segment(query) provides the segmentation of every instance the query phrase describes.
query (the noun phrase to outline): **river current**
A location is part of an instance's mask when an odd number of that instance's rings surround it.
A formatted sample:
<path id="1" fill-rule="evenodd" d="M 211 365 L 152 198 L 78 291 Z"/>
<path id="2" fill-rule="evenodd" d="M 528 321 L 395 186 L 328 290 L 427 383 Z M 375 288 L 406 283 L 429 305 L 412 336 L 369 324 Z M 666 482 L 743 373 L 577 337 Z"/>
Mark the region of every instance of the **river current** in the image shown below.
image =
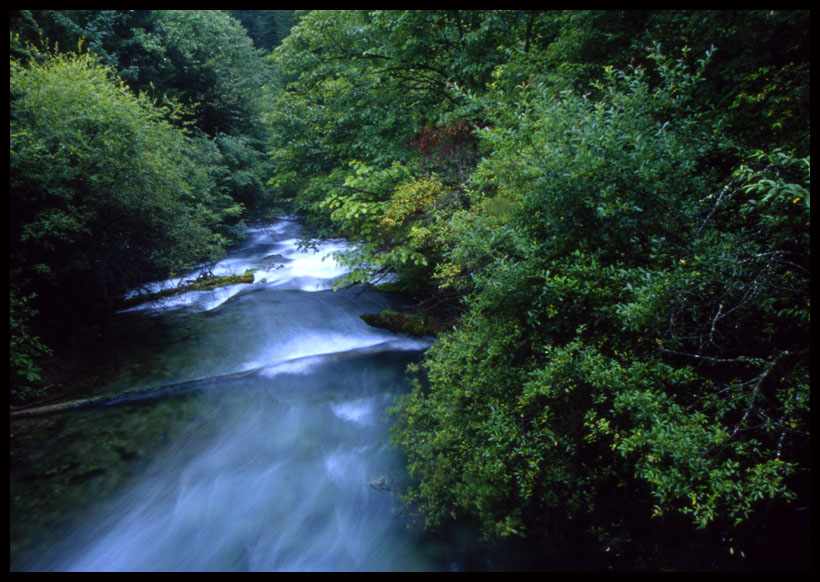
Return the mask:
<path id="1" fill-rule="evenodd" d="M 369 327 L 358 316 L 390 307 L 397 299 L 368 289 L 331 290 L 344 271 L 329 254 L 346 248 L 343 240 L 323 241 L 313 250 L 300 249 L 300 224 L 284 219 L 268 227 L 250 229 L 245 243 L 213 268 L 214 275 L 239 274 L 254 268 L 256 282 L 177 296 L 113 314 L 106 333 L 121 349 L 112 373 L 95 384 L 97 405 L 11 422 L 12 448 L 10 487 L 11 570 L 108 571 L 316 571 L 469 569 L 477 547 L 473 533 L 433 537 L 412 524 L 394 492 L 406 484 L 402 456 L 388 444 L 388 408 L 396 396 L 409 390 L 404 368 L 418 359 L 431 342 Z M 169 281 L 155 284 L 152 289 L 178 283 Z"/>

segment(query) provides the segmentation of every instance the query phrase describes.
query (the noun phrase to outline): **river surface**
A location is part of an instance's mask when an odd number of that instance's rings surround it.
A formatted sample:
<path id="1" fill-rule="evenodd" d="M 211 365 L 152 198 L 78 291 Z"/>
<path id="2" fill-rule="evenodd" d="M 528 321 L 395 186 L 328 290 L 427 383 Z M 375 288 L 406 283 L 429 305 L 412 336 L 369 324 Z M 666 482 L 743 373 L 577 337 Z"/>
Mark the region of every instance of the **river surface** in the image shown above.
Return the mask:
<path id="1" fill-rule="evenodd" d="M 406 476 L 400 454 L 388 444 L 388 407 L 396 396 L 409 390 L 404 368 L 418 359 L 431 342 L 369 327 L 358 316 L 390 307 L 397 299 L 372 291 L 331 289 L 344 270 L 327 254 L 346 248 L 344 241 L 323 241 L 316 250 L 299 250 L 300 225 L 287 218 L 268 227 L 250 229 L 245 243 L 212 269 L 215 275 L 238 274 L 254 268 L 256 282 L 181 295 L 112 315 L 106 333 L 119 353 L 111 374 L 95 383 L 97 397 L 111 397 L 97 405 L 11 422 L 10 531 L 11 570 L 108 571 L 271 571 L 448 570 L 484 568 L 484 551 L 470 530 L 431 536 L 413 525 L 393 491 L 405 486 Z"/>

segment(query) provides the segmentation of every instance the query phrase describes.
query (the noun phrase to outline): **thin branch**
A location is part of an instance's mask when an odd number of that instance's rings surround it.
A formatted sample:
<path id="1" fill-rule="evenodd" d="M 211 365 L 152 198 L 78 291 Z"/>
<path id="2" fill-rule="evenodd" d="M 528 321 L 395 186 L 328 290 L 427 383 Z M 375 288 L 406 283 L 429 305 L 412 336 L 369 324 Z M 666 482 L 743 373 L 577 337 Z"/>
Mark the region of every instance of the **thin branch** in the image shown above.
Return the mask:
<path id="1" fill-rule="evenodd" d="M 677 351 L 661 347 L 658 351 L 665 353 L 702 360 L 719 363 L 741 363 L 746 364 L 753 363 L 758 364 L 765 363 L 765 360 L 758 358 L 719 358 Z"/>
<path id="2" fill-rule="evenodd" d="M 714 204 L 709 212 L 701 224 L 696 233 L 699 234 L 716 211 L 722 200 L 725 194 L 729 191 L 730 187 L 734 186 L 737 180 L 731 180 L 721 189 Z"/>
<path id="3" fill-rule="evenodd" d="M 781 358 L 789 353 L 788 351 L 783 351 L 776 356 L 769 364 L 768 366 L 755 380 L 754 388 L 750 397 L 748 405 L 742 418 L 736 423 L 734 428 L 727 440 L 731 440 L 739 430 L 741 426 L 745 423 L 754 406 L 755 401 L 760 390 L 761 385 L 775 367 Z"/>
<path id="4" fill-rule="evenodd" d="M 344 184 L 333 184 L 334 188 L 335 187 L 341 188 L 368 195 L 374 197 L 379 198 L 383 197 L 383 195 L 375 192 L 369 191 Z"/>

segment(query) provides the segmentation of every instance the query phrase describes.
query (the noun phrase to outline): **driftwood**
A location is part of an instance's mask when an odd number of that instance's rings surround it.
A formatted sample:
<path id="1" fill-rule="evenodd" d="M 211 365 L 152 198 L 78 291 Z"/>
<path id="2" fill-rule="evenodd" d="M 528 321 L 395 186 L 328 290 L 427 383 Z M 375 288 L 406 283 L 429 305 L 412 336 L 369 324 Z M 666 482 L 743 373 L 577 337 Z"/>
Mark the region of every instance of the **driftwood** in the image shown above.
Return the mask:
<path id="1" fill-rule="evenodd" d="M 254 373 L 256 369 L 221 374 L 210 378 L 185 380 L 175 383 L 160 385 L 144 389 L 123 392 L 112 394 L 85 397 L 51 403 L 35 404 L 10 410 L 10 420 L 41 416 L 73 410 L 109 407 L 153 399 L 188 390 L 204 390 L 211 389 L 233 379 L 238 379 Z"/>
<path id="2" fill-rule="evenodd" d="M 61 402 L 52 404 L 37 405 L 24 408 L 12 409 L 10 412 L 10 419 L 38 416 L 64 411 L 72 409 L 83 408 L 104 404 L 107 398 L 103 397 L 94 397 Z"/>

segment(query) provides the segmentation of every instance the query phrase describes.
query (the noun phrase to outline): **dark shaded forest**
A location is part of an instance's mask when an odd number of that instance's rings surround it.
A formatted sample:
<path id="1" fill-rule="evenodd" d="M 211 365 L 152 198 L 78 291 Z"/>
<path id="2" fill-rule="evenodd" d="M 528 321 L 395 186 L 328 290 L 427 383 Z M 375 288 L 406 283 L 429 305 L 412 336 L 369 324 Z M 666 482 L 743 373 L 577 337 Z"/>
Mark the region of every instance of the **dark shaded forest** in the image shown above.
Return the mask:
<path id="1" fill-rule="evenodd" d="M 68 352 L 126 290 L 214 262 L 241 239 L 247 225 L 285 213 L 298 215 L 313 236 L 344 236 L 356 245 L 338 258 L 350 268 L 346 285 L 378 285 L 412 299 L 407 310 L 372 322 L 438 336 L 421 364 L 409 370 L 415 387 L 392 407 L 392 441 L 404 451 L 414 486 L 401 493 L 409 508 L 432 529 L 460 519 L 475 522 L 488 540 L 521 537 L 539 547 L 584 553 L 590 570 L 804 570 L 810 567 L 810 11 L 438 11 L 213 11 L 23 10 L 10 12 L 10 398 L 13 406 L 43 400 L 46 362 Z"/>

